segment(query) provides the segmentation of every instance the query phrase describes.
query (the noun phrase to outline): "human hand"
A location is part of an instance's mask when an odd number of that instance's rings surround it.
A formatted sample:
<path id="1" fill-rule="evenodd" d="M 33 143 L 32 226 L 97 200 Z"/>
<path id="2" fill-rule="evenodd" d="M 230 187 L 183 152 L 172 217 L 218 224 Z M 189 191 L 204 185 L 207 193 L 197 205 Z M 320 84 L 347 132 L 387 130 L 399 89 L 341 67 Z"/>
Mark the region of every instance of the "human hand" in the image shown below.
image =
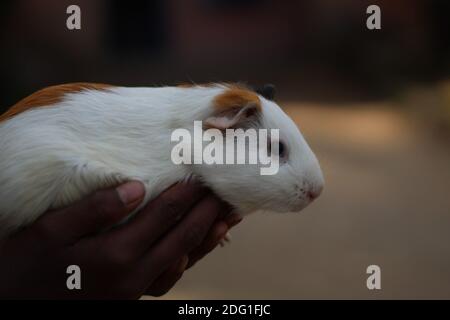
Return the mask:
<path id="1" fill-rule="evenodd" d="M 228 215 L 230 208 L 204 188 L 194 184 L 179 183 L 170 188 L 148 204 L 126 223 L 112 228 L 140 204 L 144 196 L 144 186 L 139 182 L 130 182 L 116 188 L 99 191 L 68 208 L 46 213 L 29 227 L 0 243 L 0 298 L 138 298 L 143 294 L 161 295 L 168 291 L 181 276 L 186 267 L 191 266 L 214 248 L 230 227 L 240 221 L 237 215 Z M 67 275 L 66 270 L 69 265 L 78 265 L 81 270 L 81 290 L 69 290 L 66 285 Z M 109 228 L 106 232 L 98 232 Z"/>

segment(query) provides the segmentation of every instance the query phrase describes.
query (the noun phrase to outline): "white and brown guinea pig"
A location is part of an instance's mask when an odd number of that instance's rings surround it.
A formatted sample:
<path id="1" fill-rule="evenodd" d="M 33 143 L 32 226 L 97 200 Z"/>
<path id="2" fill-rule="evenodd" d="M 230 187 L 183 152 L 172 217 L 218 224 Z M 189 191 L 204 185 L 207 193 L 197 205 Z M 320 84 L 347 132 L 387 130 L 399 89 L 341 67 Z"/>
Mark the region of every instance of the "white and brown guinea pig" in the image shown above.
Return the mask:
<path id="1" fill-rule="evenodd" d="M 69 205 L 98 189 L 113 186 L 129 180 L 140 180 L 145 184 L 146 194 L 143 205 L 173 184 L 189 177 L 195 177 L 213 190 L 218 196 L 232 205 L 238 213 L 245 214 L 258 210 L 282 212 L 300 211 L 321 193 L 324 181 L 318 161 L 295 124 L 271 98 L 272 93 L 270 87 L 266 87 L 266 92 L 252 90 L 236 84 L 214 84 L 171 87 L 121 87 L 101 84 L 76 83 L 48 87 L 33 94 L 20 101 L 0 117 L 0 237 L 4 237 L 34 221 L 47 210 Z M 235 129 L 250 123 L 257 129 L 279 129 L 279 142 L 283 149 L 282 159 L 278 172 L 274 175 L 262 175 L 256 166 L 212 164 L 176 165 L 171 160 L 171 134 L 175 129 L 186 128 L 192 132 L 194 120 L 201 120 L 211 126 L 227 124 Z M 253 112 L 238 112 L 249 105 L 253 108 Z"/>

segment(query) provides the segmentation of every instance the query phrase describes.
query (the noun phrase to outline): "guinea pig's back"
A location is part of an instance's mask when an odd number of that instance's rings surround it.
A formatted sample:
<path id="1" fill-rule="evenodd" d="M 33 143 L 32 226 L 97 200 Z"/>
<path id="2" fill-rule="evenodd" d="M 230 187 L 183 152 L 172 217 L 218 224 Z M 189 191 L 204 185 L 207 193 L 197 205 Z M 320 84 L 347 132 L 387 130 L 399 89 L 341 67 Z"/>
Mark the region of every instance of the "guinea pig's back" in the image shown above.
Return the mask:
<path id="1" fill-rule="evenodd" d="M 167 122 L 162 119 L 164 112 L 154 112 L 162 105 L 156 101 L 149 103 L 147 90 L 140 90 L 140 94 L 132 90 L 125 94 L 114 87 L 82 87 L 81 90 L 56 90 L 40 93 L 40 97 L 26 98 L 0 117 L 0 198 L 0 236 L 4 233 L 34 221 L 38 216 L 50 208 L 57 208 L 74 202 L 93 190 L 114 185 L 130 177 L 142 175 L 142 168 L 139 164 L 145 163 L 151 168 L 156 155 L 150 153 L 150 146 L 163 145 L 160 124 Z M 149 112 L 154 109 L 150 118 L 143 115 L 143 107 Z"/>

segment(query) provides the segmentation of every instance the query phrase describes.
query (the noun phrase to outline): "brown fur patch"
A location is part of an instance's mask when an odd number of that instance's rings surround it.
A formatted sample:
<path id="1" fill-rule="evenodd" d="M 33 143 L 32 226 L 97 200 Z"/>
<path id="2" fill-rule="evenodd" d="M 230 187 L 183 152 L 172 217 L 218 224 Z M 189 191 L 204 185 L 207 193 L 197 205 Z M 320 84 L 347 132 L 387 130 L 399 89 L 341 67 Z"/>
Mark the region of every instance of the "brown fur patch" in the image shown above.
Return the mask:
<path id="1" fill-rule="evenodd" d="M 261 111 L 261 101 L 256 93 L 238 85 L 229 85 L 227 90 L 215 97 L 213 104 L 217 112 L 222 112 L 231 109 L 241 108 L 250 105 L 250 104 L 255 106 L 257 111 Z"/>
<path id="2" fill-rule="evenodd" d="M 52 105 L 62 101 L 64 94 L 80 92 L 84 90 L 104 90 L 112 87 L 111 85 L 94 83 L 72 83 L 66 84 L 52 86 L 39 90 L 23 99 L 17 103 L 4 113 L 5 114 L 0 115 L 0 122 L 33 108 Z"/>

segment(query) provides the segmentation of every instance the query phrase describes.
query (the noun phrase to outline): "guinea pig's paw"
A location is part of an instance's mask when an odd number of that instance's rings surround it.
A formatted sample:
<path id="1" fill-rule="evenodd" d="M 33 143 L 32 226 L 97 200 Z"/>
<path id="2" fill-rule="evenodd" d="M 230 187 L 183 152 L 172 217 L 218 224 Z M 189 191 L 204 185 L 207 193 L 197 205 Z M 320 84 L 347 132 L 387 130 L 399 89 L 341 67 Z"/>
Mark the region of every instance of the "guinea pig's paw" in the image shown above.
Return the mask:
<path id="1" fill-rule="evenodd" d="M 228 232 L 227 232 L 224 237 L 220 240 L 219 245 L 220 243 L 221 247 L 223 247 L 227 244 L 225 243 L 230 243 L 232 238 L 230 233 Z"/>

